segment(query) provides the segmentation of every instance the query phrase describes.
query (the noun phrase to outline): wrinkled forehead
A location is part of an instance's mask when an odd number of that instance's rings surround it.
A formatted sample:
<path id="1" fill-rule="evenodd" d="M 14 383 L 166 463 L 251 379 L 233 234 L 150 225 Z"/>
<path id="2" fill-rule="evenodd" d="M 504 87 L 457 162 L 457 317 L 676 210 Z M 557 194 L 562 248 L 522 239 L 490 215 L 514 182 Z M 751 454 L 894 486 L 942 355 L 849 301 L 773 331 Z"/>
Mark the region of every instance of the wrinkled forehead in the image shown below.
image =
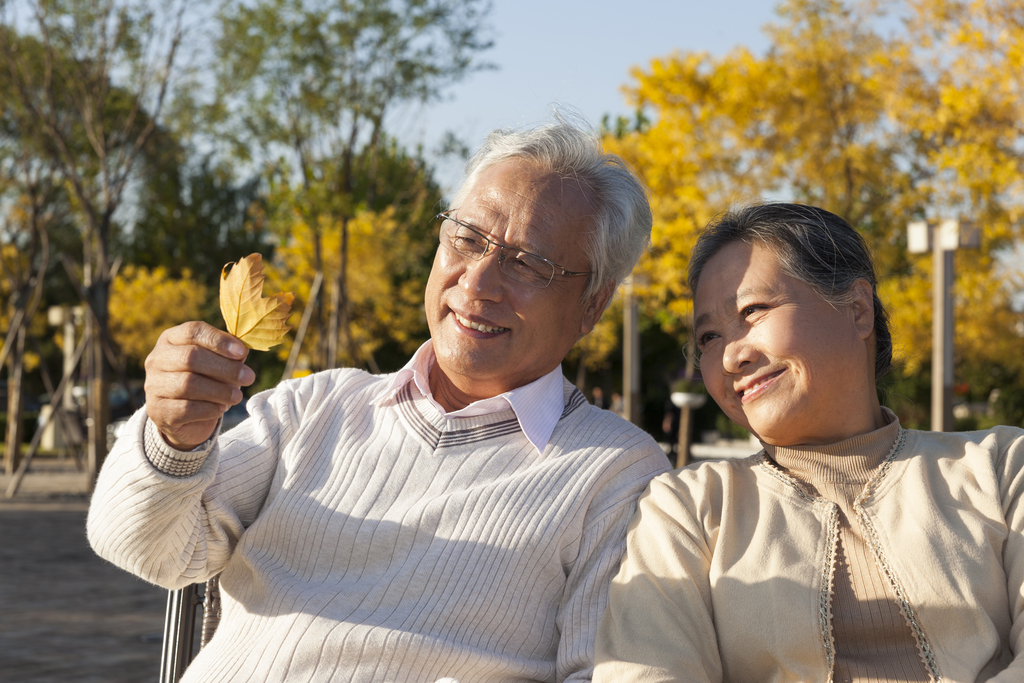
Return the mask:
<path id="1" fill-rule="evenodd" d="M 551 171 L 540 164 L 527 159 L 513 158 L 496 163 L 481 171 L 457 207 L 459 217 L 499 239 L 504 240 L 526 249 L 550 248 L 563 242 L 574 243 L 578 249 L 580 238 L 592 230 L 595 212 L 593 191 L 578 178 Z"/>
<path id="2" fill-rule="evenodd" d="M 525 186 L 529 186 L 537 192 L 537 197 L 564 206 L 568 211 L 577 208 L 589 212 L 594 202 L 594 191 L 584 179 L 573 173 L 563 172 L 552 168 L 541 160 L 525 157 L 508 157 L 478 168 L 467 180 L 456 196 L 456 204 L 460 198 L 463 204 L 469 195 L 481 193 L 495 184 L 520 183 Z M 574 207 L 574 204 L 582 201 L 583 207 Z"/>
<path id="3" fill-rule="evenodd" d="M 705 262 L 693 293 L 694 329 L 699 328 L 716 309 L 733 309 L 739 299 L 752 296 L 763 296 L 770 293 L 779 275 L 787 275 L 778 254 L 769 244 L 759 241 L 733 240 L 722 245 Z"/>

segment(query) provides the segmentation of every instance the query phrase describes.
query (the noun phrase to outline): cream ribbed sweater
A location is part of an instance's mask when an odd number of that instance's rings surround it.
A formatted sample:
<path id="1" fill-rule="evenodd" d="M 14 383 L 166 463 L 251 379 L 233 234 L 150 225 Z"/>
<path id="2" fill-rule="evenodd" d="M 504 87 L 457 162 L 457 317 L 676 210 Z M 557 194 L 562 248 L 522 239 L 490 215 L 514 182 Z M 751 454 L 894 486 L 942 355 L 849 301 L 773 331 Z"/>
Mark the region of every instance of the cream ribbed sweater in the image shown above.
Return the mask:
<path id="1" fill-rule="evenodd" d="M 104 465 L 89 513 L 88 536 L 98 553 L 142 578 L 172 589 L 220 573 L 224 615 L 215 636 L 187 671 L 183 681 L 409 681 L 590 680 L 595 628 L 606 603 L 607 584 L 621 560 L 627 523 L 647 481 L 667 468 L 667 459 L 649 436 L 608 412 L 593 407 L 567 382 L 563 414 L 542 457 L 523 435 L 512 412 L 448 420 L 408 383 L 395 399 L 380 399 L 388 378 L 343 369 L 292 381 L 250 399 L 251 420 L 221 437 L 207 457 L 169 452 L 146 457 L 144 411 L 136 415 Z"/>

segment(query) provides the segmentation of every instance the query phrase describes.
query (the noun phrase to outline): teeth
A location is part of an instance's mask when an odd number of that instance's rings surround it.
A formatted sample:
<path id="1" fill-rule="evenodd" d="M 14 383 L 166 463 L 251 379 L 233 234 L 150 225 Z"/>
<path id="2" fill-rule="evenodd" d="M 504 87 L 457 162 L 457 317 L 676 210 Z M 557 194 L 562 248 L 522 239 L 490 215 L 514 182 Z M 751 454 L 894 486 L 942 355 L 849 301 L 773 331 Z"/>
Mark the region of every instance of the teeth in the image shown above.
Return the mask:
<path id="1" fill-rule="evenodd" d="M 455 314 L 456 319 L 463 325 L 472 329 L 488 333 L 495 334 L 500 332 L 507 331 L 508 328 L 496 327 L 489 326 L 473 322 L 466 319 L 457 314 Z"/>
<path id="2" fill-rule="evenodd" d="M 757 382 L 753 385 L 747 388 L 741 392 L 741 396 L 745 396 L 755 390 L 760 386 L 777 375 L 779 373 L 773 373 L 768 376 L 763 378 Z"/>

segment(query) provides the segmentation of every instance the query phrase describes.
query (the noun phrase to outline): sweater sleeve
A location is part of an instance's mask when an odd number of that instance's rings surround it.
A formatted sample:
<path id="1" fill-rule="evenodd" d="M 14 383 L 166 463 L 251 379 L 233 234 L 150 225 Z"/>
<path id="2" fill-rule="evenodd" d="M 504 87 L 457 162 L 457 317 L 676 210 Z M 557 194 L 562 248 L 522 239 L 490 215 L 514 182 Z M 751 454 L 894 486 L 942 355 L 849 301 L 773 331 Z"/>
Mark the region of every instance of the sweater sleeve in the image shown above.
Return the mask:
<path id="1" fill-rule="evenodd" d="M 629 527 L 626 556 L 611 586 L 608 606 L 597 634 L 595 682 L 640 682 L 673 681 L 702 682 L 721 681 L 723 673 L 713 623 L 709 572 L 712 559 L 712 546 L 708 538 L 707 523 L 679 483 L 679 475 L 672 473 L 654 479 L 640 500 L 638 510 Z"/>
<path id="2" fill-rule="evenodd" d="M 997 466 L 1001 478 L 1000 491 L 1008 532 L 1003 555 L 1003 563 L 1008 585 L 1008 604 L 1011 620 L 1009 641 L 1014 657 L 1009 666 L 989 681 L 993 683 L 1008 683 L 1024 680 L 1024 434 L 1021 430 L 1007 427 L 997 427 L 994 431 L 999 442 L 1007 445 L 1000 450 Z"/>
<path id="3" fill-rule="evenodd" d="M 615 476 L 609 476 L 607 481 L 614 482 L 614 488 L 606 488 L 595 495 L 579 544 L 577 558 L 569 572 L 558 619 L 561 632 L 557 658 L 557 680 L 577 683 L 590 680 L 593 674 L 594 646 L 598 624 L 607 605 L 608 589 L 625 551 L 625 535 L 638 499 L 651 478 L 667 470 L 667 461 L 661 449 L 649 439 L 644 440 L 650 444 L 636 444 L 631 464 Z"/>
<path id="4" fill-rule="evenodd" d="M 240 426 L 223 435 L 214 436 L 211 448 L 189 453 L 177 452 L 161 443 L 155 444 L 144 407 L 132 417 L 123 436 L 115 443 L 99 474 L 86 521 L 88 538 L 97 553 L 114 564 L 150 582 L 172 590 L 207 579 L 222 571 L 243 531 L 256 519 L 269 490 L 281 449 L 297 422 L 298 406 L 294 392 L 280 389 L 254 396 L 249 402 L 250 417 Z"/>

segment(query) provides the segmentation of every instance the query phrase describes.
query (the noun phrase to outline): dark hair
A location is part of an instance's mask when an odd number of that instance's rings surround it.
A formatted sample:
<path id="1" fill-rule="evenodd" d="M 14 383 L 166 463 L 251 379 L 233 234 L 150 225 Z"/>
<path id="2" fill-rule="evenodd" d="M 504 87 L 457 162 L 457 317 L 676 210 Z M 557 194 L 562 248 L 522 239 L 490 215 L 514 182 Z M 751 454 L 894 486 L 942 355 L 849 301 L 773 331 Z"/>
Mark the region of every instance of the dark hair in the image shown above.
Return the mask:
<path id="1" fill-rule="evenodd" d="M 784 273 L 807 284 L 826 301 L 834 305 L 849 304 L 852 299 L 853 285 L 858 279 L 865 279 L 873 289 L 874 329 L 876 334 L 875 377 L 877 381 L 892 369 L 893 348 L 888 315 L 877 293 L 875 271 L 870 253 L 862 236 L 843 218 L 817 207 L 788 203 L 764 203 L 750 206 L 718 216 L 704 229 L 691 254 L 688 270 L 688 285 L 694 293 L 706 263 L 720 250 L 732 242 L 759 243 L 771 249 L 779 260 Z"/>

